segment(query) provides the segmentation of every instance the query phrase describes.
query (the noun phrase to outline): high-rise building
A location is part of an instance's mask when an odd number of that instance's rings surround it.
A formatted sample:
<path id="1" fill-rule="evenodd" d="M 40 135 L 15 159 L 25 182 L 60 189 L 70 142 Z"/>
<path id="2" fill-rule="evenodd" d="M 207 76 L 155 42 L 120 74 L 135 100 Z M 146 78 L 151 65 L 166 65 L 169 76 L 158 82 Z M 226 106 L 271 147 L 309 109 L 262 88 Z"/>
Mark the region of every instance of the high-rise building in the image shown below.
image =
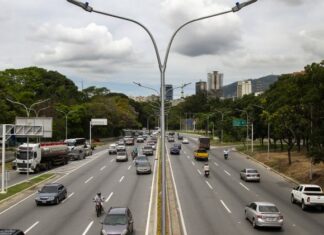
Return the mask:
<path id="1" fill-rule="evenodd" d="M 166 84 L 165 87 L 165 99 L 171 101 L 169 100 L 173 100 L 173 86 L 170 84 Z"/>
<path id="2" fill-rule="evenodd" d="M 220 97 L 222 96 L 223 78 L 223 74 L 218 72 L 219 71 L 213 71 L 212 73 L 208 73 L 207 78 L 208 85 L 207 86 L 208 94 L 215 97 Z"/>
<path id="3" fill-rule="evenodd" d="M 237 84 L 237 97 L 239 98 L 252 93 L 252 81 L 250 80 L 247 80 L 243 81 L 239 81 Z"/>
<path id="4" fill-rule="evenodd" d="M 198 81 L 200 82 L 196 82 L 196 95 L 199 94 L 203 93 L 206 94 L 207 92 L 207 83 L 203 81 Z"/>

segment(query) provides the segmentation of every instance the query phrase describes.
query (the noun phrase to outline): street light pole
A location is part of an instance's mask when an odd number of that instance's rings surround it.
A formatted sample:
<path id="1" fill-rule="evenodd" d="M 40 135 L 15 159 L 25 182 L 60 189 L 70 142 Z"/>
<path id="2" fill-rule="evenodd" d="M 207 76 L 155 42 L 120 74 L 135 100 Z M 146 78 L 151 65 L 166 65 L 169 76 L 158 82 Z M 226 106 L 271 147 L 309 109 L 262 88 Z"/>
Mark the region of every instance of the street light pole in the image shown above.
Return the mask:
<path id="1" fill-rule="evenodd" d="M 8 98 L 6 98 L 7 100 L 8 101 L 14 104 L 17 104 L 23 106 L 25 108 L 27 117 L 28 118 L 30 117 L 30 113 L 33 109 L 32 107 L 39 104 L 49 101 L 50 99 L 41 100 L 32 104 L 29 108 L 24 104 L 17 101 L 14 101 Z M 27 159 L 27 181 L 29 181 L 29 165 L 30 167 L 29 158 L 29 136 L 27 136 L 27 157 L 26 155 Z"/>
<path id="2" fill-rule="evenodd" d="M 246 133 L 246 137 L 247 149 L 248 151 L 248 127 L 249 123 L 248 112 L 246 110 L 236 109 L 237 110 L 242 112 L 246 112 L 245 113 L 247 117 L 247 121 L 246 126 L 247 128 Z M 253 138 L 252 141 L 253 142 Z M 253 145 L 253 143 L 251 144 Z"/>
<path id="3" fill-rule="evenodd" d="M 223 126 L 224 114 L 226 113 L 230 113 L 227 111 L 228 112 L 223 112 L 218 110 L 214 110 L 217 112 L 221 114 L 222 129 L 221 130 L 221 143 L 223 143 Z"/>
<path id="4" fill-rule="evenodd" d="M 160 72 L 160 86 L 161 108 L 161 134 L 162 136 L 161 141 L 162 147 L 161 151 L 162 163 L 162 235 L 166 234 L 166 200 L 166 181 L 165 177 L 166 173 L 165 161 L 165 115 L 164 111 L 165 97 L 165 70 L 166 72 L 168 58 L 172 43 L 175 37 L 179 31 L 187 25 L 194 22 L 222 15 L 233 12 L 236 12 L 246 6 L 256 2 L 258 0 L 252 0 L 241 3 L 237 3 L 232 9 L 220 13 L 214 14 L 188 21 L 180 26 L 173 34 L 169 42 L 166 50 L 163 64 L 162 64 L 160 56 L 157 45 L 153 36 L 149 30 L 142 24 L 132 19 L 111 14 L 95 10 L 87 3 L 83 3 L 75 0 L 66 0 L 75 5 L 80 7 L 86 11 L 93 12 L 107 16 L 116 18 L 134 23 L 138 25 L 144 29 L 149 36 L 152 42 L 155 51 Z"/>
<path id="5" fill-rule="evenodd" d="M 56 111 L 63 113 L 65 117 L 65 139 L 68 139 L 68 124 L 67 126 L 68 122 L 68 115 L 73 112 L 75 112 L 75 110 L 71 110 L 67 112 L 61 111 L 63 110 L 56 109 Z"/>

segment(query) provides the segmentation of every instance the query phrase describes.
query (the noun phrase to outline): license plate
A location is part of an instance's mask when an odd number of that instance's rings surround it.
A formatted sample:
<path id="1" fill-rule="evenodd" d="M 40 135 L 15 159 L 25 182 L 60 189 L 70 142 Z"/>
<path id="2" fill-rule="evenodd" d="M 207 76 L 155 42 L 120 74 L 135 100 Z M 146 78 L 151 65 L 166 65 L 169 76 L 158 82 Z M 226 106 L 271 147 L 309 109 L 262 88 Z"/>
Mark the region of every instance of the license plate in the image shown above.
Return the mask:
<path id="1" fill-rule="evenodd" d="M 272 221 L 276 221 L 276 218 L 268 218 L 265 220 L 272 222 Z"/>

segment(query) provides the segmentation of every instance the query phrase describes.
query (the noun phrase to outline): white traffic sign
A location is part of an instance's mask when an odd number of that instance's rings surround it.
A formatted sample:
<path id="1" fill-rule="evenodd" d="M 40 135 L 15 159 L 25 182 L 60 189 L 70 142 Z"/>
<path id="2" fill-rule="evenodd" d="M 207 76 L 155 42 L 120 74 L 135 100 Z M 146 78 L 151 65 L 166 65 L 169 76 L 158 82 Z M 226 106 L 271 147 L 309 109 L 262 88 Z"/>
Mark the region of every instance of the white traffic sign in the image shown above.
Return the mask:
<path id="1" fill-rule="evenodd" d="M 91 119 L 91 124 L 92 126 L 101 125 L 107 125 L 108 122 L 107 119 Z"/>

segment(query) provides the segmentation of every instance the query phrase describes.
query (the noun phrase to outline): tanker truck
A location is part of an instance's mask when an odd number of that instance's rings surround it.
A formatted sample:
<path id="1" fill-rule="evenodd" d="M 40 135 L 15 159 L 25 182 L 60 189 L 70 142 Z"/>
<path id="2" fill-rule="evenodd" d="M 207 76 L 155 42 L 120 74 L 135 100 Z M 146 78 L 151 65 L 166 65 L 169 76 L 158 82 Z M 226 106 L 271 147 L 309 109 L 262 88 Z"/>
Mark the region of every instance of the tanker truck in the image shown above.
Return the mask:
<path id="1" fill-rule="evenodd" d="M 46 143 L 29 143 L 28 145 L 25 143 L 21 145 L 17 148 L 16 155 L 16 170 L 19 172 L 25 172 L 36 173 L 42 170 L 49 170 L 54 166 L 67 164 L 69 160 L 68 151 L 68 146 L 62 142 L 48 142 Z M 26 155 L 28 151 L 28 156 Z"/>

